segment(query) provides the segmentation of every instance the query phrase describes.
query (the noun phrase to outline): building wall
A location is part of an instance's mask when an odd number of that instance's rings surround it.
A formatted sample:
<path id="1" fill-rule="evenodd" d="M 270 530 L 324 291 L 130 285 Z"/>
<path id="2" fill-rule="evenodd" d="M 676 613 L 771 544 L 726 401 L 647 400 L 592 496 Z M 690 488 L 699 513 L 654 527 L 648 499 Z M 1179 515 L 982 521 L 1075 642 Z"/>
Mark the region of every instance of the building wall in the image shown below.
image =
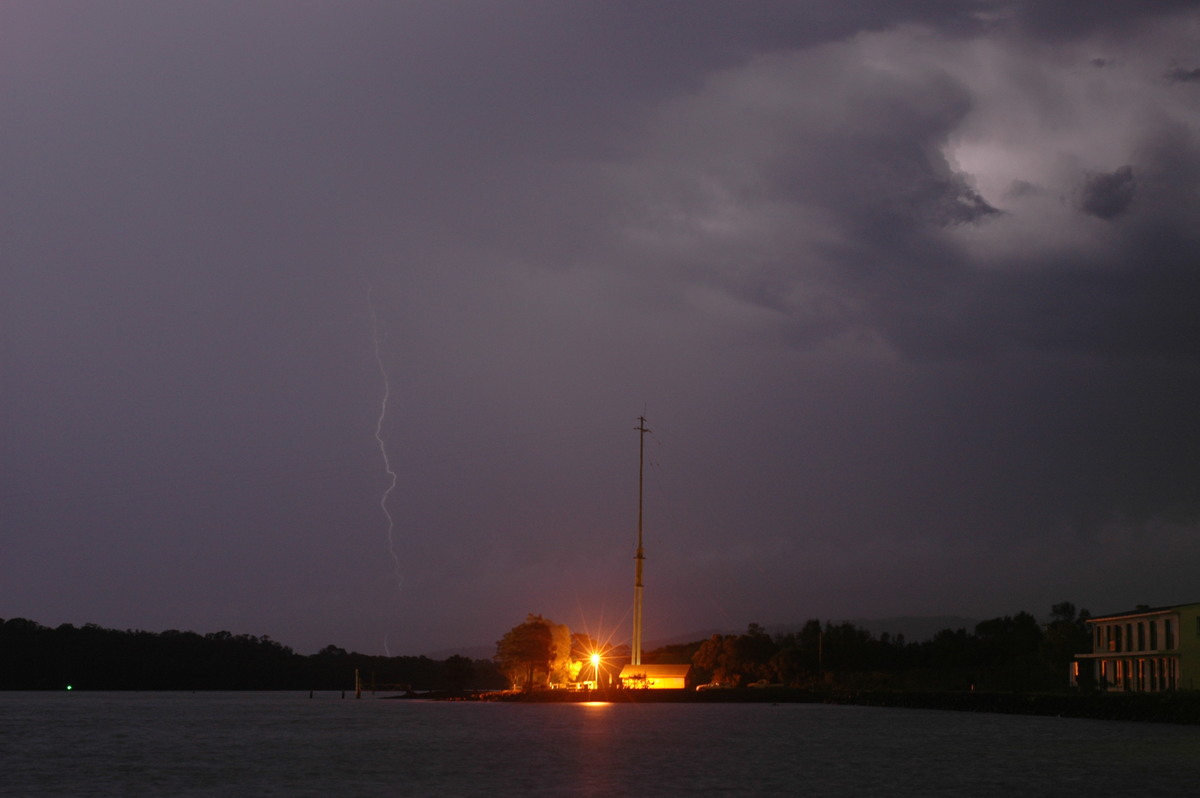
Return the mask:
<path id="1" fill-rule="evenodd" d="M 637 666 L 627 665 L 621 670 L 620 679 L 623 687 L 634 689 L 686 689 L 690 666 L 658 665 L 643 665 Z"/>
<path id="2" fill-rule="evenodd" d="M 1200 689 L 1200 604 L 1189 604 L 1097 618 L 1089 621 L 1092 640 L 1092 653 L 1078 656 L 1071 683 L 1077 684 L 1082 670 L 1089 668 L 1095 684 L 1101 689 L 1110 691 L 1151 692 L 1178 689 Z"/>
<path id="3" fill-rule="evenodd" d="M 1179 608 L 1179 620 L 1180 630 L 1178 643 L 1180 658 L 1184 666 L 1180 676 L 1179 688 L 1190 690 L 1200 689 L 1200 604 L 1184 605 Z"/>

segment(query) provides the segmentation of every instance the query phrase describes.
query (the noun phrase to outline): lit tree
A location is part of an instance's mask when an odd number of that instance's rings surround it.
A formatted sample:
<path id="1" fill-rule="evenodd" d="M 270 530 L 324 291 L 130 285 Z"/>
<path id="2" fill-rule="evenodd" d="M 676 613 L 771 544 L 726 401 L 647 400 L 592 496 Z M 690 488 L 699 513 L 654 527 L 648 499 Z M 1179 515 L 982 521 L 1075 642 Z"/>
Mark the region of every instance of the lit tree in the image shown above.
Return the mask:
<path id="1" fill-rule="evenodd" d="M 530 614 L 525 622 L 509 630 L 497 643 L 497 649 L 494 659 L 515 685 L 520 682 L 521 675 L 526 675 L 525 683 L 526 689 L 532 689 L 536 671 L 543 671 L 548 678 L 557 653 L 551 622 L 539 615 Z"/>

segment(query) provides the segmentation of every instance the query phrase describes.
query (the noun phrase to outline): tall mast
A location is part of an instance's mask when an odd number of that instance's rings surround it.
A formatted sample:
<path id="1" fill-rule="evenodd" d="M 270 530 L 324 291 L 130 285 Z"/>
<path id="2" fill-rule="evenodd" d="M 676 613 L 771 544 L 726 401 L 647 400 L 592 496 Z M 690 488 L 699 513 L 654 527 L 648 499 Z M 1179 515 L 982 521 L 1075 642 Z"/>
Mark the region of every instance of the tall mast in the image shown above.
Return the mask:
<path id="1" fill-rule="evenodd" d="M 639 456 L 638 509 L 637 523 L 638 539 L 635 560 L 635 586 L 633 620 L 633 636 L 631 650 L 631 665 L 641 665 L 642 640 L 643 565 L 644 561 L 642 514 L 643 504 L 644 435 L 649 431 L 645 426 L 646 418 L 642 415 L 639 420 Z"/>

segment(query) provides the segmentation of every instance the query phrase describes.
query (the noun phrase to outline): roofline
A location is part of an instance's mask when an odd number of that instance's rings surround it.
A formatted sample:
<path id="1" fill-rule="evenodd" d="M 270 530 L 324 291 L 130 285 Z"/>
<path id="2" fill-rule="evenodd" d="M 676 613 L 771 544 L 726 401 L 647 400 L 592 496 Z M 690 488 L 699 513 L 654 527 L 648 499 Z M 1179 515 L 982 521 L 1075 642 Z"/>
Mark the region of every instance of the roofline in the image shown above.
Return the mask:
<path id="1" fill-rule="evenodd" d="M 679 672 L 690 671 L 695 667 L 689 664 L 669 663 L 660 664 L 654 663 L 644 663 L 636 665 L 627 662 L 622 668 L 620 673 L 623 675 L 628 671 L 639 674 L 644 673 L 648 673 L 652 670 L 656 670 L 665 669 L 665 672 L 675 671 Z"/>
<path id="2" fill-rule="evenodd" d="M 1087 619 L 1088 623 L 1111 620 L 1118 618 L 1130 618 L 1160 614 L 1166 612 L 1182 610 L 1182 609 L 1194 607 L 1200 608 L 1200 602 L 1195 603 L 1189 603 L 1137 609 L 1121 612 L 1094 616 Z"/>

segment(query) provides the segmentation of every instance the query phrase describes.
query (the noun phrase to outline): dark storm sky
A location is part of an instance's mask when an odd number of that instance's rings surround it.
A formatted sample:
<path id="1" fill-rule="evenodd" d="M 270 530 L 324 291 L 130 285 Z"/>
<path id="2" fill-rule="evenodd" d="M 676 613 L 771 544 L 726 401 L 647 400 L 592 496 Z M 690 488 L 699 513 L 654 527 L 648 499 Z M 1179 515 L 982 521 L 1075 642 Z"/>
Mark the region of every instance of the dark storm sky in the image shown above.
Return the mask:
<path id="1" fill-rule="evenodd" d="M 646 640 L 711 628 L 892 615 L 1044 613 L 1062 599 L 1099 611 L 1200 599 L 1200 223 L 1200 7 L 1196 2 L 1004 0 L 829 2 L 81 2 L 0 2 L 0 618 L 268 635 L 307 654 L 329 643 L 368 653 L 419 653 L 493 641 L 530 611 L 616 640 L 628 640 L 636 524 L 639 414 L 650 420 L 646 445 Z M 398 484 L 382 508 L 389 477 L 375 436 L 377 425 Z"/>

